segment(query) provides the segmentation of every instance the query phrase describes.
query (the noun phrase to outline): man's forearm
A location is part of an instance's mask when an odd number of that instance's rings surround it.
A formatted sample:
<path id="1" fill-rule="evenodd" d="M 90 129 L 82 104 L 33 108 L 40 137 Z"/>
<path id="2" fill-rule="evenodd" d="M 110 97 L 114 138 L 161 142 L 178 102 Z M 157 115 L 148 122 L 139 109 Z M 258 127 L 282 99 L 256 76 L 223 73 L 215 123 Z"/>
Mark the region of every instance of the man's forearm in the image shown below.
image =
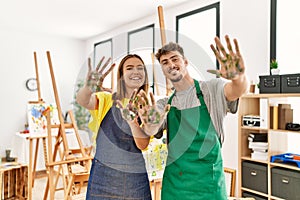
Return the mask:
<path id="1" fill-rule="evenodd" d="M 233 80 L 226 85 L 225 88 L 225 95 L 228 101 L 233 101 L 237 99 L 247 92 L 249 87 L 249 83 L 246 75 L 244 73 L 243 75 L 239 75 L 241 76 L 237 79 Z"/>
<path id="2" fill-rule="evenodd" d="M 232 89 L 233 97 L 234 95 L 237 99 L 238 98 L 247 92 L 249 88 L 249 85 L 248 80 L 246 75 L 244 74 L 245 75 L 241 75 L 239 79 L 235 80 L 232 80 Z"/>
<path id="3" fill-rule="evenodd" d="M 244 74 L 242 75 L 241 75 L 239 79 L 235 80 L 232 81 L 232 85 L 233 91 L 235 94 L 235 96 L 239 97 L 246 93 L 248 91 L 249 87 L 249 83 L 246 75 Z"/>

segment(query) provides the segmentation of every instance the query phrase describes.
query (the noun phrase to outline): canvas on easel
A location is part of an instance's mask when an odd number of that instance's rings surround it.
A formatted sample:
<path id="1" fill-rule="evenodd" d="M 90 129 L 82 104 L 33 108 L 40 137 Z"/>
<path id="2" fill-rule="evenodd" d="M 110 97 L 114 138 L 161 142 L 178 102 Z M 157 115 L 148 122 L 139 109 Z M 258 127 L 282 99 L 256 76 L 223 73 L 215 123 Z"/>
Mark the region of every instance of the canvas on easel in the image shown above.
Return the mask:
<path id="1" fill-rule="evenodd" d="M 36 101 L 29 101 L 27 107 L 27 114 L 28 126 L 30 133 L 31 134 L 35 135 L 40 134 L 46 134 L 47 132 L 47 122 L 45 114 L 47 110 L 50 110 L 51 124 L 59 124 L 59 120 L 57 107 L 55 103 L 45 103 L 42 98 L 41 95 L 40 83 L 38 69 L 38 65 L 36 52 L 34 52 L 35 71 L 36 73 L 37 88 L 38 100 Z"/>
<path id="2" fill-rule="evenodd" d="M 52 124 L 60 124 L 58 114 L 57 107 L 55 103 L 48 103 L 42 102 L 36 101 L 38 102 L 29 102 L 27 106 L 27 113 L 28 123 L 30 134 L 34 135 L 35 134 L 46 134 L 47 132 L 47 121 L 46 117 L 44 113 L 48 110 L 50 111 L 51 123 Z"/>

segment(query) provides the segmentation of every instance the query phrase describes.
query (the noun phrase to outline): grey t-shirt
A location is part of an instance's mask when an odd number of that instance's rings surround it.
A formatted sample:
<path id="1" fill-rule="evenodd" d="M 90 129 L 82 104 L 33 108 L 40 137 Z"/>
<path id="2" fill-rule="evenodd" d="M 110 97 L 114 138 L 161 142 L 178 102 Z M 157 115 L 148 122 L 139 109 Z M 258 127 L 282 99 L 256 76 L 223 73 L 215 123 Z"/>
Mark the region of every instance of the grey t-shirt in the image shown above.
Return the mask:
<path id="1" fill-rule="evenodd" d="M 217 79 L 212 79 L 208 81 L 199 81 L 200 87 L 203 94 L 204 100 L 216 131 L 217 131 L 218 135 L 223 143 L 224 135 L 223 120 L 227 113 L 227 112 L 236 113 L 238 106 L 238 100 L 230 102 L 226 100 L 224 93 L 224 86 L 226 82 L 220 78 L 215 78 Z M 194 85 L 184 91 L 177 92 L 176 91 L 171 103 L 171 106 L 175 107 L 180 110 L 186 109 L 198 106 L 201 104 L 196 94 L 196 89 Z M 157 101 L 156 105 L 158 110 L 163 111 L 164 108 L 168 101 L 169 97 L 165 97 Z M 166 123 L 163 125 L 166 126 Z"/>

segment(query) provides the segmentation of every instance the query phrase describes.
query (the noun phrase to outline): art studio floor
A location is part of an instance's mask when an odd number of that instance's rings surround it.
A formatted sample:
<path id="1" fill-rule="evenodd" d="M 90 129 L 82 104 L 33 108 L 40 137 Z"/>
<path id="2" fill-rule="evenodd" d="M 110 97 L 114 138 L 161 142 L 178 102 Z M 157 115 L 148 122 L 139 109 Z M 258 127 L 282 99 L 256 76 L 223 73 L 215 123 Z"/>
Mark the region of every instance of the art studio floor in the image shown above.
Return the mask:
<path id="1" fill-rule="evenodd" d="M 46 185 L 47 178 L 46 175 L 40 175 L 35 178 L 34 186 L 32 192 L 32 200 L 39 200 L 43 199 Z M 77 195 L 77 196 L 72 198 L 72 200 L 84 200 L 85 198 L 85 194 L 87 187 L 88 186 L 85 186 L 81 188 L 81 194 Z M 64 198 L 64 193 L 62 189 L 61 191 L 57 191 L 55 194 L 55 200 L 63 200 Z M 160 192 L 157 194 L 154 192 L 155 186 L 153 185 L 152 184 L 151 191 L 153 198 L 153 200 L 159 200 L 160 198 Z M 58 183 L 61 184 L 57 187 L 61 187 L 59 186 L 63 184 L 61 183 Z M 156 190 L 160 191 L 160 189 L 160 188 Z M 48 194 L 48 198 L 49 200 L 49 196 Z M 60 181 L 61 182 L 61 178 Z"/>
<path id="2" fill-rule="evenodd" d="M 43 199 L 46 185 L 47 177 L 45 176 L 40 176 L 42 177 L 38 177 L 35 179 L 34 186 L 32 192 L 32 200 L 39 200 Z M 64 194 L 63 190 L 59 191 L 56 191 L 55 196 L 55 200 L 63 200 L 64 198 Z M 81 195 L 78 195 L 78 198 L 73 198 L 74 200 L 77 199 L 79 200 L 80 199 L 84 200 L 85 199 L 85 195 L 86 187 L 85 185 L 82 189 L 81 187 Z M 48 198 L 49 200 L 49 196 L 48 194 Z M 59 184 L 61 184 L 60 182 Z M 82 198 L 79 198 L 80 197 Z"/>

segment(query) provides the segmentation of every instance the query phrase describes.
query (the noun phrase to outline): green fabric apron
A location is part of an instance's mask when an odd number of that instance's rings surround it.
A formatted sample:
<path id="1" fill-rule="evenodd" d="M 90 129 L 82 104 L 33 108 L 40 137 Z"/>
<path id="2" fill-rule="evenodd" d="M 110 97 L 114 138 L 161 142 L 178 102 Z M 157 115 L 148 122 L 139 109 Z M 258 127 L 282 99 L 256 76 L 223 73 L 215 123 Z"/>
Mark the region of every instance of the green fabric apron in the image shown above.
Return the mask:
<path id="1" fill-rule="evenodd" d="M 162 200 L 226 200 L 227 198 L 224 173 L 223 172 L 223 168 L 221 152 L 221 145 L 215 129 L 213 125 L 199 86 L 199 82 L 194 79 L 194 82 L 199 100 L 201 104 L 200 106 L 182 110 L 178 110 L 176 107 L 171 107 L 167 117 L 168 131 L 168 152 L 167 165 L 164 172 L 162 190 Z M 170 98 L 168 103 L 171 104 L 174 93 Z"/>

